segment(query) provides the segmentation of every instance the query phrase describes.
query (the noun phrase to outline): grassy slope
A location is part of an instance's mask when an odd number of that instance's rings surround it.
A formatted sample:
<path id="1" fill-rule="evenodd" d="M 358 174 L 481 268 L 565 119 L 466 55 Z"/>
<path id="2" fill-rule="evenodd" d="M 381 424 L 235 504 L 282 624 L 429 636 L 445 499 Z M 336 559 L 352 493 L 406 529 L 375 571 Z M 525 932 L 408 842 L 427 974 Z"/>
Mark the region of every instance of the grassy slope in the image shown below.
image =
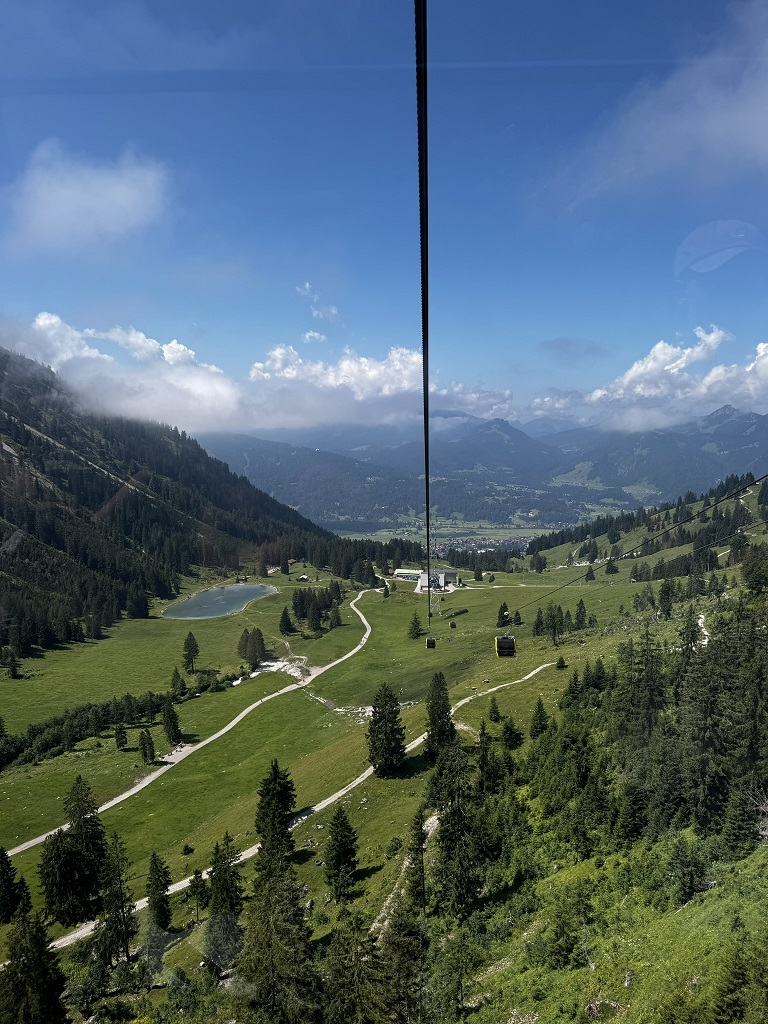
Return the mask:
<path id="1" fill-rule="evenodd" d="M 426 600 L 402 584 L 386 602 L 379 594 L 366 594 L 360 604 L 374 630 L 362 653 L 316 679 L 311 691 L 347 709 L 369 704 L 378 685 L 387 679 L 404 701 L 422 701 L 433 671 L 445 671 L 453 702 L 480 689 L 514 680 L 562 652 L 570 668 L 564 673 L 552 668 L 495 694 L 502 713 L 513 715 L 524 729 L 539 693 L 551 711 L 573 667 L 581 668 L 587 658 L 612 657 L 618 644 L 646 620 L 628 611 L 638 587 L 628 581 L 631 562 L 623 562 L 618 576 L 606 577 L 598 565 L 596 582 L 577 584 L 553 595 L 550 591 L 581 574 L 580 568 L 554 569 L 541 574 L 501 574 L 445 597 L 443 616 L 432 621 L 438 648 L 427 652 L 423 642 L 405 639 L 414 608 L 425 622 Z M 178 766 L 139 796 L 103 816 L 108 829 L 116 828 L 128 842 L 135 894 L 142 894 L 148 854 L 155 848 L 170 861 L 174 879 L 207 863 L 213 843 L 228 829 L 242 846 L 251 844 L 257 785 L 273 755 L 292 771 L 301 807 L 314 802 L 354 778 L 365 765 L 364 727 L 354 714 L 331 713 L 303 692 L 284 696 L 258 710 L 223 740 Z M 646 1021 L 655 994 L 711 967 L 707 958 L 717 942 L 693 943 L 694 929 L 723 927 L 739 897 L 730 892 L 727 877 L 722 887 L 699 897 L 679 915 L 654 914 L 638 907 L 605 938 L 598 973 L 607 994 L 625 1003 L 623 971 L 637 971 L 630 1005 L 647 1008 L 626 1020 Z M 421 799 L 425 777 L 422 759 L 412 756 L 405 780 L 369 780 L 345 800 L 359 835 L 364 908 L 373 917 L 399 874 L 402 856 L 386 859 L 386 849 L 394 836 L 405 838 L 408 823 Z M 548 973 L 540 979 L 524 964 L 518 935 L 492 951 L 495 968 L 476 981 L 478 1020 L 505 1023 L 515 1005 L 535 1007 L 541 1021 L 565 1019 L 558 1005 L 583 1005 L 598 979 L 584 969 Z M 121 624 L 107 643 L 80 647 L 79 678 L 98 689 L 110 667 L 117 666 L 142 643 L 147 674 L 129 688 L 138 693 L 169 677 L 190 623 L 157 620 Z M 93 765 L 93 785 L 105 795 L 122 787 L 126 766 L 106 740 L 103 748 L 28 769 L 23 781 L 4 778 L 30 806 L 33 783 L 53 808 L 79 763 Z M 236 666 L 231 654 L 244 625 L 260 625 L 269 644 L 278 640 L 277 617 L 290 598 L 290 581 L 281 580 L 283 593 L 257 603 L 238 616 L 192 624 L 206 663 Z M 598 618 L 598 628 L 570 636 L 556 652 L 549 641 L 530 636 L 537 605 L 553 599 L 574 613 L 579 596 Z M 254 682 L 181 706 L 182 726 L 203 738 L 257 696 Z M 311 819 L 296 832 L 300 877 L 316 900 L 314 919 L 318 936 L 331 926 L 317 923 L 327 890 L 320 865 L 327 812 Z M 290 640 L 291 650 L 317 664 L 327 663 L 352 647 L 363 632 L 358 619 L 345 609 L 347 628 L 335 630 L 321 641 Z M 525 624 L 515 630 L 521 649 L 518 659 L 495 659 L 492 644 L 500 601 L 521 610 Z M 69 652 L 45 657 L 46 681 L 55 701 L 64 699 L 78 677 Z M 201 933 L 195 932 L 174 948 L 167 963 L 197 964 Z M 480 697 L 463 708 L 457 718 L 475 728 L 488 713 L 490 697 Z M 761 852 L 750 859 L 750 884 L 763 899 L 765 858 Z M 423 731 L 424 713 L 419 705 L 403 711 L 409 739 Z M 33 884 L 37 850 L 14 859 Z M 673 639 L 676 623 L 660 626 L 662 638 Z M 465 608 L 452 631 L 447 613 Z M 32 811 L 19 827 L 35 827 L 38 815 Z M 179 905 L 178 922 L 189 920 L 190 907 Z M 196 849 L 188 858 L 180 852 L 185 840 Z M 722 901 L 717 924 L 708 918 Z M 554 553 L 547 552 L 550 566 L 559 564 Z M 534 997 L 544 984 L 546 1000 Z M 667 988 L 658 989 L 667 970 Z"/>

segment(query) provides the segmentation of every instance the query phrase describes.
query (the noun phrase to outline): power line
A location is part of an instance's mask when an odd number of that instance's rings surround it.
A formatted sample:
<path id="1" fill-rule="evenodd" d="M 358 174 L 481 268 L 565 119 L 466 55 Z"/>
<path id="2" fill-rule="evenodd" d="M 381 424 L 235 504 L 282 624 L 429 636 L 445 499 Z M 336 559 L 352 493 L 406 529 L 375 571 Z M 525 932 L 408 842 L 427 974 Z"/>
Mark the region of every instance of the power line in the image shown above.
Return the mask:
<path id="1" fill-rule="evenodd" d="M 425 513 L 427 568 L 428 633 L 431 627 L 431 587 L 430 479 L 429 426 L 429 385 L 428 362 L 429 334 L 429 264 L 428 241 L 428 164 L 427 41 L 427 0 L 415 0 L 415 45 L 419 210 L 420 244 L 420 277 L 422 340 L 422 378 L 425 482 Z"/>

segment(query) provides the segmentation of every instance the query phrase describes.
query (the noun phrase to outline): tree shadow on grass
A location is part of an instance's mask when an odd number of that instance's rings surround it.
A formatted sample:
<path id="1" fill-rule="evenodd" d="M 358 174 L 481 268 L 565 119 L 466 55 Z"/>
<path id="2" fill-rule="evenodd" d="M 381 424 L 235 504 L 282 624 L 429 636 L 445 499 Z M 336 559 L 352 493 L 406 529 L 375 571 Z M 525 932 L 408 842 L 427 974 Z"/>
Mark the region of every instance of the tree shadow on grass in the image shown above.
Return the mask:
<path id="1" fill-rule="evenodd" d="M 318 850 L 311 848 L 304 848 L 295 851 L 291 858 L 292 863 L 297 866 L 301 866 L 311 860 L 318 858 Z"/>
<path id="2" fill-rule="evenodd" d="M 403 764 L 397 773 L 396 778 L 403 780 L 415 778 L 430 770 L 432 766 L 428 762 L 422 751 L 421 753 L 413 754 L 407 757 Z"/>
<path id="3" fill-rule="evenodd" d="M 355 883 L 366 881 L 383 869 L 383 863 L 372 865 L 366 868 L 358 869 L 355 873 Z"/>

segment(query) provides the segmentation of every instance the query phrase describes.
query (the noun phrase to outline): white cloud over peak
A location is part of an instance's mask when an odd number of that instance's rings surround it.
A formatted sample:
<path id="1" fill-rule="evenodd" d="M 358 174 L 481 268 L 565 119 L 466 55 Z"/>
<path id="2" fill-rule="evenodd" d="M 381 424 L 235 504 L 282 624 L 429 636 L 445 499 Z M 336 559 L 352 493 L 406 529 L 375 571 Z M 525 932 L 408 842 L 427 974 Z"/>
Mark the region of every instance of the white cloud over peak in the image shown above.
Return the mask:
<path id="1" fill-rule="evenodd" d="M 9 212 L 8 225 L 4 233 L 4 242 L 12 252 L 27 255 L 55 252 L 71 253 L 114 241 L 142 230 L 159 220 L 168 205 L 169 175 L 167 168 L 157 160 L 138 156 L 127 150 L 113 162 L 97 162 L 69 155 L 55 138 L 40 144 L 33 152 L 23 173 L 3 194 L 3 204 Z"/>
<path id="2" fill-rule="evenodd" d="M 40 312 L 35 318 L 26 337 L 27 343 L 19 349 L 29 356 L 49 366 L 56 371 L 73 362 L 83 359 L 112 362 L 112 358 L 89 345 L 85 340 L 86 335 L 73 328 L 56 315 L 46 312 Z"/>
<path id="3" fill-rule="evenodd" d="M 728 8 L 728 24 L 709 49 L 680 64 L 663 79 L 645 83 L 632 92 L 601 128 L 577 152 L 562 173 L 560 182 L 575 204 L 608 192 L 644 185 L 659 176 L 673 174 L 688 184 L 726 174 L 730 181 L 741 172 L 764 174 L 768 167 L 768 134 L 765 130 L 765 111 L 768 106 L 768 6 L 754 0 Z"/>
<path id="4" fill-rule="evenodd" d="M 731 404 L 762 413 L 768 412 L 768 342 L 759 342 L 753 353 L 740 363 L 714 362 L 721 346 L 733 340 L 732 334 L 712 324 L 708 331 L 701 327 L 695 328 L 696 343 L 691 345 L 657 342 L 648 353 L 613 380 L 584 395 L 579 392 L 555 392 L 545 397 L 535 399 L 531 406 L 533 413 L 564 412 L 616 429 L 635 431 L 665 427 L 699 415 L 708 414 L 720 405 Z"/>
<path id="5" fill-rule="evenodd" d="M 310 343 L 314 342 L 321 343 L 327 341 L 327 336 L 314 330 L 307 331 L 302 334 L 302 338 L 305 343 Z"/>
<path id="6" fill-rule="evenodd" d="M 107 331 L 78 330 L 53 313 L 40 313 L 28 328 L 4 325 L 0 331 L 0 343 L 51 366 L 70 384 L 88 406 L 126 417 L 166 421 L 193 430 L 233 428 L 240 425 L 239 417 L 242 411 L 242 392 L 239 384 L 229 378 L 217 367 L 197 361 L 194 351 L 176 340 L 162 345 L 133 328 L 114 327 Z M 126 365 L 96 346 L 98 342 L 117 345 L 131 354 L 133 361 Z"/>
<path id="7" fill-rule="evenodd" d="M 733 340 L 731 335 L 712 324 L 709 333 L 698 327 L 693 331 L 699 340 L 698 344 L 688 347 L 674 346 L 662 340 L 655 344 L 648 355 L 637 361 L 623 374 L 605 387 L 594 390 L 588 397 L 589 402 L 600 402 L 606 400 L 640 400 L 657 397 L 677 397 L 690 390 L 692 383 L 691 377 L 684 372 L 691 364 L 710 358 L 724 341 Z"/>
<path id="8" fill-rule="evenodd" d="M 292 345 L 274 346 L 261 361 L 253 362 L 247 380 L 236 380 L 216 366 L 199 361 L 194 351 L 176 339 L 162 343 L 134 327 L 113 326 L 107 330 L 78 329 L 52 313 L 40 313 L 28 328 L 0 323 L 0 343 L 53 367 L 79 394 L 86 405 L 122 416 L 166 421 L 192 432 L 207 430 L 247 430 L 257 432 L 261 427 L 415 421 L 422 415 L 422 361 L 420 351 L 393 346 L 383 358 L 361 355 L 347 348 L 336 361 L 304 359 Z M 509 391 L 472 388 L 453 382 L 447 385 L 430 384 L 430 393 L 444 408 L 484 417 L 515 415 Z M 119 358 L 118 349 L 128 354 L 131 359 Z"/>

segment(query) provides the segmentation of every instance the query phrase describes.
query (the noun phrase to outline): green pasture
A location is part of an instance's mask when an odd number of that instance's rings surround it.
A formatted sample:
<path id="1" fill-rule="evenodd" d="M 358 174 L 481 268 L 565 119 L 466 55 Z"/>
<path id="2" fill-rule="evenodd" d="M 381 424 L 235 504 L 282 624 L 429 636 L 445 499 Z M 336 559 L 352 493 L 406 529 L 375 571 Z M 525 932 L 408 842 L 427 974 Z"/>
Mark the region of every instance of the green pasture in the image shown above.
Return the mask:
<path id="1" fill-rule="evenodd" d="M 193 620 L 166 619 L 160 612 L 171 602 L 155 602 L 149 620 L 125 619 L 105 632 L 105 639 L 70 645 L 67 649 L 48 651 L 21 663 L 22 679 L 0 681 L 0 704 L 6 728 L 10 733 L 22 731 L 29 723 L 42 721 L 76 705 L 121 696 L 128 692 L 138 695 L 149 690 L 167 691 L 174 667 L 182 668 L 183 640 L 191 629 L 200 645 L 199 668 L 216 668 L 225 673 L 240 673 L 241 665 L 236 646 L 244 629 L 261 628 L 268 652 L 281 659 L 290 653 L 307 656 L 316 665 L 327 664 L 354 646 L 363 631 L 359 618 L 348 608 L 348 601 L 359 591 L 349 592 L 342 611 L 343 628 L 330 631 L 318 640 L 302 640 L 298 633 L 286 640 L 278 631 L 279 617 L 286 604 L 290 610 L 293 589 L 298 586 L 326 587 L 332 577 L 327 575 L 300 585 L 295 576 L 271 576 L 268 582 L 278 588 L 277 593 L 250 603 L 242 612 L 217 618 Z"/>
<path id="2" fill-rule="evenodd" d="M 225 739 L 195 753 L 127 801 L 101 814 L 107 831 L 116 830 L 126 843 L 132 867 L 133 892 L 142 894 L 150 853 L 156 851 L 167 860 L 175 880 L 208 865 L 214 844 L 228 830 L 241 849 L 256 842 L 253 831 L 258 786 L 274 756 L 290 770 L 296 784 L 299 808 L 311 805 L 348 783 L 367 766 L 363 729 L 343 715 L 334 714 L 298 690 L 269 702 L 238 724 Z M 13 857 L 18 872 L 34 880 L 40 846 Z M 188 857 L 181 852 L 186 842 L 196 851 Z"/>
<path id="3" fill-rule="evenodd" d="M 156 764 L 148 767 L 141 762 L 138 752 L 138 733 L 146 723 L 127 727 L 128 745 L 123 751 L 116 751 L 112 730 L 105 730 L 99 738 L 90 738 L 77 745 L 75 749 L 56 758 L 5 770 L 0 775 L 0 846 L 11 848 L 64 823 L 66 819 L 61 804 L 79 773 L 87 779 L 100 805 L 128 789 L 150 772 L 156 770 L 169 747 L 160 723 L 156 722 L 151 728 L 158 760 Z M 216 693 L 207 693 L 175 706 L 186 742 L 198 742 L 215 733 L 247 707 L 264 696 L 282 688 L 291 680 L 284 673 L 264 673 L 235 687 Z"/>

